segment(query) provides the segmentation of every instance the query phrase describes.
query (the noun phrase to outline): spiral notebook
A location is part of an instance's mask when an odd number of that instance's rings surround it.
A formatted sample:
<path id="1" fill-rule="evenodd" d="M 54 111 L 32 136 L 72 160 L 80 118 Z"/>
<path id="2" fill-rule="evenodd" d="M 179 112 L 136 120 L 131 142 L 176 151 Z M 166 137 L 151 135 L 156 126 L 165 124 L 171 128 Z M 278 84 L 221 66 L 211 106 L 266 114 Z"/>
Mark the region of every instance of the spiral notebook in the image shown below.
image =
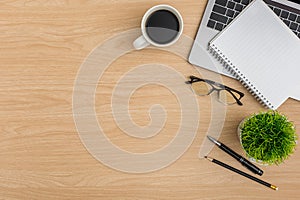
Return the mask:
<path id="1" fill-rule="evenodd" d="M 209 43 L 209 49 L 225 66 L 232 74 L 236 76 L 251 93 L 264 105 L 268 108 L 275 110 L 289 97 L 300 100 L 300 40 L 276 15 L 262 0 L 255 0 L 250 4 L 224 29 Z"/>

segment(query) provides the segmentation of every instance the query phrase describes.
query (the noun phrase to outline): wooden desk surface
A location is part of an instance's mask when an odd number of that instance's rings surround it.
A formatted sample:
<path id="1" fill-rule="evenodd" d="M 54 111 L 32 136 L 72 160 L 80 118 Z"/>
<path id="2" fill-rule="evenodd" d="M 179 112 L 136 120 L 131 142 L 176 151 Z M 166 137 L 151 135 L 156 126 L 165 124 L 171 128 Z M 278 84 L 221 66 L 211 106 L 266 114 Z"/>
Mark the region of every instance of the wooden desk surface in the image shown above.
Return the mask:
<path id="1" fill-rule="evenodd" d="M 198 152 L 210 119 L 210 97 L 197 98 L 200 109 L 201 120 L 197 136 L 188 150 L 172 165 L 155 172 L 138 174 L 126 173 L 111 169 L 98 161 L 86 150 L 78 135 L 72 115 L 72 97 L 75 78 L 82 62 L 93 49 L 109 38 L 124 31 L 139 27 L 142 15 L 151 6 L 162 3 L 167 3 L 177 8 L 181 13 L 185 22 L 184 35 L 194 38 L 207 1 L 179 0 L 150 1 L 142 0 L 54 0 L 7 0 L 0 3 L 0 115 L 0 199 L 180 199 L 298 199 L 300 194 L 300 155 L 299 148 L 283 165 L 263 167 L 265 173 L 262 178 L 278 186 L 280 191 L 274 191 L 219 167 L 203 159 L 198 159 Z M 105 133 L 115 144 L 128 151 L 137 152 L 148 152 L 159 148 L 171 140 L 180 117 L 180 109 L 174 95 L 163 87 L 152 85 L 141 88 L 134 93 L 130 101 L 131 114 L 134 122 L 141 126 L 149 124 L 148 109 L 154 104 L 158 103 L 164 106 L 168 113 L 167 123 L 162 133 L 152 138 L 141 140 L 126 136 L 118 128 L 111 113 L 110 96 L 115 82 L 134 65 L 151 62 L 166 63 L 185 76 L 198 72 L 184 60 L 168 53 L 150 49 L 130 53 L 113 63 L 103 76 L 102 83 L 106 83 L 105 87 L 98 86 L 96 102 L 98 120 L 104 122 L 102 126 Z M 220 139 L 238 152 L 242 153 L 235 131 L 239 122 L 247 115 L 264 109 L 236 80 L 223 77 L 224 83 L 247 93 L 243 101 L 245 106 L 231 106 L 227 108 L 226 119 Z M 279 109 L 300 127 L 300 103 L 289 98 Z M 243 168 L 230 157 L 215 147 L 210 155 L 243 170 Z"/>

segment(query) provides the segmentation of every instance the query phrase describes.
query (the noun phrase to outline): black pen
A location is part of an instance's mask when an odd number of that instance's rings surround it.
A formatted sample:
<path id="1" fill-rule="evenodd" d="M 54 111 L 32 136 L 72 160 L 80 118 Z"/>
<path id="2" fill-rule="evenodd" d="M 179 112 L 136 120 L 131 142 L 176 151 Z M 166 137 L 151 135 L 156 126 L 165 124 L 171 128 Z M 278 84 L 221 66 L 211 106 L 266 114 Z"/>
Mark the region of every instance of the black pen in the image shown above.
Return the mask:
<path id="1" fill-rule="evenodd" d="M 213 158 L 212 158 L 205 156 L 205 158 L 212 162 L 221 166 L 230 170 L 239 174 L 252 180 L 257 182 L 270 188 L 274 190 L 278 190 L 278 187 L 255 177 L 248 174 L 235 168 L 224 163 Z"/>
<path id="2" fill-rule="evenodd" d="M 244 166 L 254 173 L 260 175 L 260 177 L 263 173 L 263 171 L 257 167 L 245 158 L 242 156 L 238 154 L 228 147 L 222 143 L 218 141 L 212 137 L 211 136 L 207 136 L 210 141 L 211 141 L 215 144 L 221 149 L 230 155 L 237 160 Z"/>

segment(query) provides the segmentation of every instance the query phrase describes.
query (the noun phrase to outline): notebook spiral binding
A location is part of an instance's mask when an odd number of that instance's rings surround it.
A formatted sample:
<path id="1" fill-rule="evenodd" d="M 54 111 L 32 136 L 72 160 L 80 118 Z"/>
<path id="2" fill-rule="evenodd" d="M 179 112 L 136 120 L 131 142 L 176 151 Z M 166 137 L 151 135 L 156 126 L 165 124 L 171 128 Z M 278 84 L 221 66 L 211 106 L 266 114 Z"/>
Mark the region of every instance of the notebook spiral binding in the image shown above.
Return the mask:
<path id="1" fill-rule="evenodd" d="M 240 81 L 245 88 L 256 98 L 258 102 L 265 106 L 265 107 L 273 110 L 275 108 L 274 107 L 270 101 L 266 99 L 262 93 L 252 84 L 251 83 L 233 64 L 214 44 L 209 44 L 208 47 L 209 52 L 223 65 L 226 70 L 227 70 Z"/>

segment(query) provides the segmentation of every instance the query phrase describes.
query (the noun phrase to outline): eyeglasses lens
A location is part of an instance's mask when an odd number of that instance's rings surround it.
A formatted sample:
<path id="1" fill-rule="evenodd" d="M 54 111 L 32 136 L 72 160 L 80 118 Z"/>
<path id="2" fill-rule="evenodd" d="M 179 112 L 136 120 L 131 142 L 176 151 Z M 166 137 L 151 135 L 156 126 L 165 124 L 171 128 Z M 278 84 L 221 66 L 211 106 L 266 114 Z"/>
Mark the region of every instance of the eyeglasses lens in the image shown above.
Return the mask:
<path id="1" fill-rule="evenodd" d="M 220 90 L 219 93 L 219 101 L 220 101 L 225 104 L 232 104 L 236 103 L 236 101 L 233 96 L 229 91 L 225 90 Z M 231 92 L 238 97 L 239 95 L 236 93 L 232 91 Z"/>
<path id="2" fill-rule="evenodd" d="M 193 82 L 191 86 L 195 94 L 202 96 L 207 95 L 209 94 L 212 88 L 212 86 L 203 81 L 196 81 L 198 82 Z"/>

